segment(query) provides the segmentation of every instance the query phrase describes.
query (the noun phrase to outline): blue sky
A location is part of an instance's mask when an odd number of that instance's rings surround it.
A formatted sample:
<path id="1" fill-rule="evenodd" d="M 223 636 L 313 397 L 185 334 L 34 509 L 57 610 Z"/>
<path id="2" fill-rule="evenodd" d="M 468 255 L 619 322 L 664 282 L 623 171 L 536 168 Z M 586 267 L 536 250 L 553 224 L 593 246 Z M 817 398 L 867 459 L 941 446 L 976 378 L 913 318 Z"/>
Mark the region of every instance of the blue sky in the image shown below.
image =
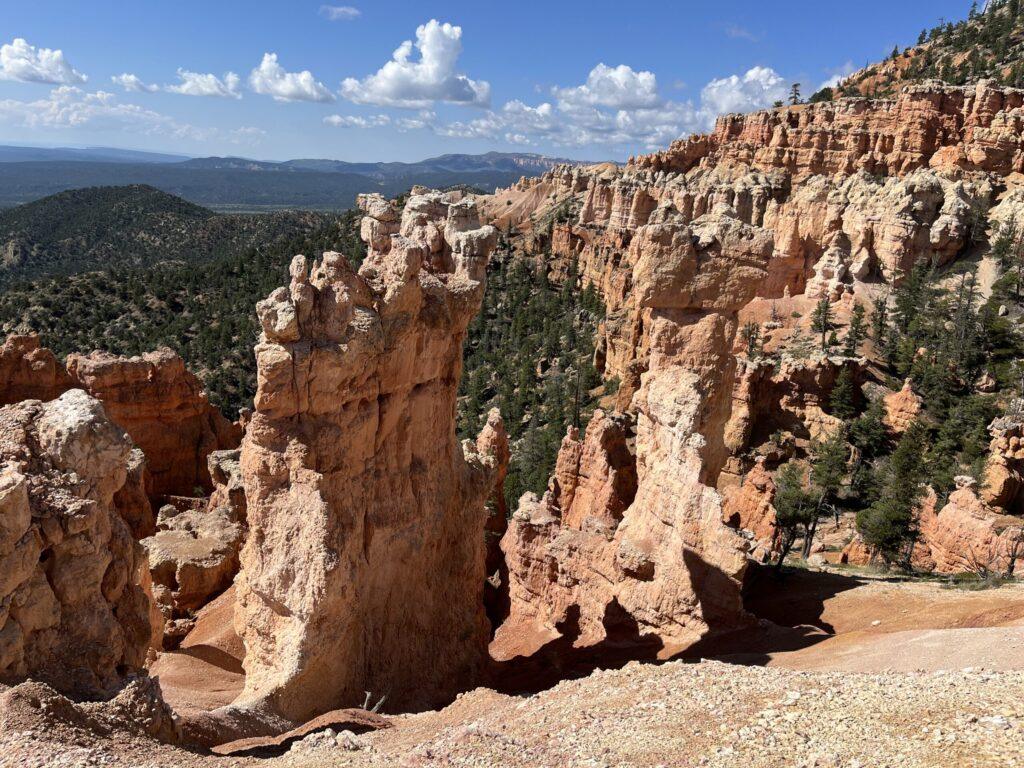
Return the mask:
<path id="1" fill-rule="evenodd" d="M 527 151 L 587 159 L 620 158 L 666 145 L 673 137 L 706 129 L 720 111 L 743 111 L 770 104 L 798 80 L 806 95 L 826 81 L 914 42 L 923 27 L 966 16 L 970 3 L 959 0 L 862 0 L 858 4 L 800 0 L 772 2 L 616 2 L 563 0 L 503 2 L 307 2 L 303 0 L 221 0 L 161 2 L 154 0 L 7 0 L 0 7 L 0 143 L 112 146 L 198 155 L 237 155 L 265 159 L 319 157 L 358 161 L 419 159 L 446 152 Z"/>

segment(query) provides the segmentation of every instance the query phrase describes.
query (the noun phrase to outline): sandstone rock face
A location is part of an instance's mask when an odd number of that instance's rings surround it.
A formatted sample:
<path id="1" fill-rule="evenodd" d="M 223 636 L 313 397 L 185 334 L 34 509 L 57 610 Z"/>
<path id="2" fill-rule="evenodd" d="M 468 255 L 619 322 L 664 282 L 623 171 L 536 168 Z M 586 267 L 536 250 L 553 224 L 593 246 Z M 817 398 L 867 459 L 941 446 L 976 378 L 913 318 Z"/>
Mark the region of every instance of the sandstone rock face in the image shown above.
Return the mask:
<path id="1" fill-rule="evenodd" d="M 860 170 L 879 175 L 902 175 L 924 167 L 987 171 L 1005 176 L 1024 169 L 1019 109 L 1024 103 L 1024 91 L 1000 88 L 991 81 L 982 81 L 975 85 L 954 88 L 935 82 L 907 87 L 897 98 L 889 100 L 845 99 L 835 102 L 807 105 L 794 109 L 769 110 L 743 115 L 728 115 L 720 117 L 712 134 L 676 141 L 666 151 L 634 159 L 636 166 L 652 170 L 687 171 L 696 166 L 738 164 L 785 169 L 798 177 L 811 174 L 848 175 Z"/>
<path id="2" fill-rule="evenodd" d="M 1024 514 L 1024 415 L 1019 414 L 997 418 L 990 426 L 990 432 L 993 437 L 989 450 L 989 456 L 986 463 L 981 498 L 985 503 L 1013 514 Z"/>
<path id="3" fill-rule="evenodd" d="M 922 409 L 922 399 L 912 391 L 911 381 L 907 379 L 900 391 L 885 395 L 883 399 L 884 413 L 883 422 L 893 434 L 897 436 L 902 435 L 919 415 Z"/>
<path id="4" fill-rule="evenodd" d="M 10 335 L 0 347 L 0 405 L 5 405 L 29 399 L 48 401 L 56 398 L 73 386 L 73 382 L 52 352 L 41 347 L 38 337 L 33 335 Z"/>
<path id="5" fill-rule="evenodd" d="M 237 447 L 241 437 L 236 427 L 226 420 L 208 401 L 197 378 L 187 371 L 181 358 L 169 349 L 161 349 L 138 357 L 120 358 L 105 353 L 95 352 L 89 355 L 70 355 L 67 362 L 68 371 L 77 384 L 102 402 L 111 419 L 128 432 L 135 444 L 145 453 L 155 495 L 194 495 L 196 487 L 209 491 L 211 484 L 205 460 L 211 451 Z"/>
<path id="6" fill-rule="evenodd" d="M 377 195 L 360 197 L 369 252 L 357 275 L 342 254 L 328 252 L 312 266 L 300 255 L 291 264 L 291 282 L 257 306 L 264 333 L 257 347 L 258 389 L 241 456 L 250 531 L 241 555 L 236 625 L 246 644 L 246 687 L 235 705 L 301 720 L 330 709 L 361 704 L 366 690 L 388 695 L 387 706 L 414 708 L 438 702 L 479 678 L 490 631 L 483 611 L 485 502 L 500 474 L 499 424 L 489 423 L 477 445 L 494 447 L 496 455 L 482 455 L 472 443 L 455 441 L 455 406 L 465 329 L 481 303 L 487 258 L 497 239 L 494 227 L 480 226 L 473 203 L 429 193 L 412 195 L 401 213 Z"/>
<path id="7" fill-rule="evenodd" d="M 622 422 L 597 411 L 581 442 L 572 430 L 563 442 L 556 474 L 542 500 L 525 494 L 502 542 L 510 575 L 511 614 L 499 631 L 491 653 L 505 659 L 536 651 L 535 638 L 563 638 L 579 649 L 606 643 L 652 648 L 663 658 L 675 654 L 706 636 L 746 626 L 750 621 L 742 609 L 739 587 L 746 561 L 744 541 L 722 522 L 721 498 L 703 482 L 705 441 L 699 432 L 703 401 L 697 375 L 679 365 L 645 373 L 637 399 L 636 457 L 625 451 Z"/>
<path id="8" fill-rule="evenodd" d="M 725 444 L 732 455 L 740 454 L 747 446 L 761 444 L 772 435 L 781 432 L 791 433 L 804 449 L 812 442 L 826 440 L 842 426 L 842 421 L 826 412 L 833 388 L 840 373 L 845 369 L 858 376 L 856 362 L 843 358 L 831 357 L 818 353 L 807 359 L 784 358 L 777 363 L 769 359 L 742 360 L 732 394 L 733 403 L 729 420 L 725 427 Z"/>
<path id="9" fill-rule="evenodd" d="M 141 539 L 155 533 L 156 519 L 149 499 L 153 496 L 152 479 L 149 473 L 145 455 L 139 448 L 134 448 L 130 453 L 127 466 L 127 477 L 123 486 L 114 496 L 115 507 L 131 531 L 134 539 Z"/>
<path id="10" fill-rule="evenodd" d="M 741 485 L 728 487 L 723 493 L 723 519 L 733 527 L 750 532 L 758 542 L 770 544 L 774 539 L 776 515 L 773 505 L 776 488 L 772 473 L 766 469 L 764 459 L 759 457 L 751 470 L 745 477 Z"/>
<path id="11" fill-rule="evenodd" d="M 627 420 L 596 411 L 588 426 L 586 439 L 581 441 L 575 428 L 571 427 L 561 446 L 555 471 L 554 488 L 564 527 L 577 530 L 588 528 L 614 528 L 635 496 L 637 488 L 636 462 L 627 445 L 630 428 Z"/>
<path id="12" fill-rule="evenodd" d="M 575 261 L 583 284 L 595 284 L 605 301 L 609 315 L 601 336 L 606 375 L 633 382 L 644 365 L 648 326 L 636 311 L 636 272 L 662 263 L 662 252 L 687 251 L 679 227 L 705 230 L 697 251 L 731 228 L 740 238 L 718 238 L 724 258 L 733 261 L 730 281 L 720 281 L 721 270 L 702 270 L 701 280 L 709 281 L 725 302 L 802 296 L 837 300 L 846 295 L 874 297 L 878 283 L 896 283 L 916 264 L 943 265 L 955 258 L 968 242 L 975 213 L 991 203 L 995 187 L 990 174 L 1002 176 L 1024 164 L 1017 113 L 1024 92 L 984 83 L 964 89 L 934 84 L 910 88 L 894 101 L 845 100 L 720 118 L 713 133 L 680 140 L 665 151 L 632 159 L 627 166 L 560 167 L 482 200 L 482 209 L 499 226 L 520 231 L 528 251 L 551 254 L 552 276 L 564 275 Z M 678 222 L 676 240 L 663 228 L 653 241 L 643 230 L 668 218 Z M 766 250 L 769 257 L 760 276 L 745 273 L 740 267 Z M 566 205 L 575 216 L 569 223 L 553 222 L 554 211 Z M 654 282 L 651 288 L 670 292 L 680 287 Z M 632 386 L 619 402 L 625 408 L 636 389 Z M 551 221 L 550 238 L 538 229 Z"/>
<path id="13" fill-rule="evenodd" d="M 945 505 L 938 509 L 936 496 L 929 491 L 922 503 L 918 516 L 919 535 L 912 556 L 912 565 L 917 569 L 944 574 L 970 573 L 991 574 L 1019 573 L 1024 564 L 1024 519 L 1003 513 L 1000 509 L 988 505 L 980 498 L 973 477 L 956 477 L 956 488 Z M 871 551 L 859 537 L 855 537 L 842 553 L 842 562 L 865 566 L 873 560 Z"/>
<path id="14" fill-rule="evenodd" d="M 543 498 L 524 498 L 502 543 L 510 571 L 512 611 L 497 637 L 503 653 L 562 634 L 567 617 L 580 622 L 576 644 L 600 643 L 606 611 L 635 624 L 634 634 L 655 636 L 665 649 L 685 647 L 697 637 L 744 623 L 736 591 L 745 545 L 721 522 L 724 517 L 766 546 L 772 525 L 769 467 L 801 453 L 842 426 L 828 409 L 837 374 L 847 367 L 856 382 L 862 381 L 860 359 L 822 356 L 807 319 L 818 299 L 828 298 L 843 325 L 858 301 L 866 307 L 917 265 L 943 266 L 963 252 L 1001 177 L 1024 168 L 1018 116 L 1024 93 L 984 83 L 967 89 L 936 85 L 908 89 L 893 101 L 850 100 L 721 117 L 713 133 L 676 142 L 666 151 L 632 159 L 626 166 L 560 167 L 481 200 L 486 218 L 518 237 L 527 252 L 546 259 L 555 280 L 576 270 L 583 285 L 595 285 L 608 310 L 597 339 L 597 361 L 606 377 L 620 380 L 615 407 L 636 417 L 636 492 L 624 508 L 606 480 L 612 462 L 597 436 L 568 434 L 550 488 Z M 907 389 L 889 398 L 887 424 L 899 434 L 921 408 Z M 746 350 L 738 331 L 748 323 L 758 328 L 765 350 Z M 727 493 L 725 509 L 713 487 Z"/>
<path id="15" fill-rule="evenodd" d="M 142 587 L 146 561 L 116 509 L 115 496 L 125 483 L 133 444 L 106 416 L 101 403 L 80 390 L 72 390 L 47 403 L 31 400 L 0 408 L 0 670 L 0 675 L 9 680 L 32 676 L 69 695 L 95 697 L 113 693 L 127 672 L 142 668 L 150 642 L 150 599 Z"/>
<path id="16" fill-rule="evenodd" d="M 862 381 L 859 359 L 825 359 L 807 321 L 817 300 L 828 297 L 842 327 L 858 302 L 867 307 L 917 265 L 945 266 L 970 245 L 981 213 L 995 201 L 995 191 L 1024 167 L 1020 116 L 1024 92 L 984 83 L 962 89 L 934 83 L 909 88 L 893 101 L 853 99 L 721 117 L 712 133 L 675 142 L 666 151 L 632 159 L 626 166 L 559 167 L 481 200 L 485 217 L 517 237 L 527 252 L 546 259 L 555 280 L 576 271 L 582 284 L 596 286 L 608 311 L 597 338 L 597 361 L 605 376 L 621 382 L 615 408 L 637 416 L 637 457 L 643 455 L 644 410 L 656 412 L 658 404 L 641 392 L 673 367 L 693 376 L 700 403 L 693 428 L 701 441 L 699 468 L 673 456 L 671 474 L 727 492 L 726 517 L 765 544 L 771 523 L 767 468 L 806 451 L 811 441 L 824 439 L 841 426 L 827 406 L 838 372 L 848 366 L 856 382 Z M 547 497 L 526 500 L 506 539 L 510 568 L 526 584 L 519 593 L 550 632 L 570 599 L 537 586 L 554 579 L 582 594 L 589 580 L 617 580 L 605 567 L 586 577 L 581 542 L 561 545 L 576 535 L 561 504 L 558 472 Z M 1010 431 L 991 466 L 985 491 L 1013 505 L 1020 478 Z M 887 425 L 899 435 L 920 411 L 921 403 L 907 387 L 887 398 Z M 1012 220 L 1024 207 L 1020 191 L 1009 190 L 993 215 Z M 746 350 L 738 330 L 749 323 L 757 328 L 764 350 Z M 581 442 L 570 434 L 559 463 L 580 463 Z M 638 492 L 623 521 L 645 500 L 643 464 L 638 457 Z M 765 467 L 752 466 L 756 455 L 767 458 Z"/>
<path id="17" fill-rule="evenodd" d="M 109 417 L 126 431 L 145 456 L 145 466 L 133 461 L 132 482 L 137 488 L 143 486 L 149 499 L 173 494 L 191 496 L 199 489 L 208 493 L 212 483 L 205 463 L 211 451 L 238 448 L 242 429 L 224 418 L 209 402 L 197 378 L 186 369 L 180 357 L 169 349 L 161 349 L 139 357 L 123 358 L 100 352 L 69 355 L 66 371 L 50 351 L 40 347 L 37 336 L 10 336 L 0 349 L 0 405 L 29 399 L 52 400 L 71 388 L 80 388 L 102 401 Z M 137 506 L 129 523 L 139 538 L 153 533 L 153 515 Z"/>
<path id="18" fill-rule="evenodd" d="M 1024 519 L 1001 514 L 979 500 L 972 477 L 957 478 L 957 489 L 951 494 L 947 503 L 937 514 L 925 507 L 920 518 L 921 538 L 935 563 L 935 570 L 940 573 L 974 572 L 983 571 L 1002 573 L 1011 568 L 1015 570 L 1024 565 Z"/>

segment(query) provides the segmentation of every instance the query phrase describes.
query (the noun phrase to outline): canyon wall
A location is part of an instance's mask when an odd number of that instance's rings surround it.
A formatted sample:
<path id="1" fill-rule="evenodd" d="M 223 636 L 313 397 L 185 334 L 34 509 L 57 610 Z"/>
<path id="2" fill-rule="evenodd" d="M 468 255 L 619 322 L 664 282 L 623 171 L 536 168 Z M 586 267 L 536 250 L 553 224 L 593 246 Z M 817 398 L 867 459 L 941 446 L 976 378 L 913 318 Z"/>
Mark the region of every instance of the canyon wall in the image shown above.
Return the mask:
<path id="1" fill-rule="evenodd" d="M 713 133 L 675 142 L 667 151 L 631 159 L 626 166 L 559 167 L 542 177 L 525 180 L 480 201 L 486 217 L 501 229 L 517 234 L 526 249 L 544 257 L 555 279 L 565 276 L 574 261 L 582 282 L 595 284 L 606 302 L 608 317 L 599 340 L 605 374 L 632 383 L 618 405 L 627 407 L 644 364 L 647 327 L 638 316 L 634 289 L 639 261 L 648 244 L 633 242 L 656 211 L 670 211 L 683 224 L 698 227 L 704 219 L 725 219 L 752 227 L 751 236 L 768 240 L 771 255 L 754 295 L 765 302 L 798 300 L 796 309 L 806 311 L 823 295 L 842 304 L 843 296 L 874 297 L 884 285 L 900 280 L 915 264 L 945 265 L 957 257 L 969 243 L 995 193 L 994 180 L 1022 166 L 1020 110 L 1024 92 L 983 84 L 968 88 L 931 85 L 912 88 L 893 101 L 848 100 L 721 117 Z"/>
<path id="2" fill-rule="evenodd" d="M 822 353 L 810 321 L 817 300 L 828 298 L 838 327 L 846 325 L 857 302 L 867 308 L 918 265 L 945 266 L 965 253 L 987 225 L 986 214 L 1009 177 L 1024 170 L 1024 92 L 983 83 L 965 88 L 925 83 L 887 101 L 847 100 L 720 117 L 713 133 L 674 142 L 666 151 L 634 158 L 624 166 L 559 167 L 479 200 L 484 216 L 545 267 L 555 281 L 577 273 L 582 285 L 594 284 L 606 304 L 606 318 L 598 333 L 596 362 L 606 378 L 620 382 L 614 406 L 635 436 L 629 459 L 605 446 L 614 414 L 597 415 L 582 440 L 572 432 L 562 446 L 558 468 L 543 498 L 524 497 L 501 544 L 510 570 L 511 617 L 498 634 L 499 653 L 510 658 L 565 634 L 569 618 L 576 645 L 597 644 L 608 632 L 605 615 L 660 644 L 663 654 L 745 622 L 738 594 L 745 542 L 721 522 L 747 528 L 762 549 L 771 542 L 770 470 L 835 432 L 842 422 L 829 412 L 831 389 L 844 368 L 858 384 L 868 375 L 859 354 Z M 921 407 L 907 389 L 886 399 L 888 426 L 898 433 Z M 635 494 L 622 494 L 609 473 L 632 463 L 638 481 Z M 563 467 L 576 465 L 587 500 L 583 514 Z M 1017 495 L 1016 458 L 1001 473 L 1002 495 Z M 756 345 L 739 333 L 747 326 L 756 326 Z M 699 585 L 705 573 L 714 573 L 713 591 Z M 724 511 L 716 489 L 729 495 Z"/>
<path id="3" fill-rule="evenodd" d="M 241 554 L 236 626 L 245 643 L 245 689 L 234 709 L 269 712 L 295 721 L 332 709 L 361 705 L 366 690 L 387 698 L 386 707 L 417 708 L 439 703 L 480 679 L 490 632 L 484 610 L 486 500 L 499 477 L 508 452 L 499 422 L 489 421 L 477 444 L 455 440 L 455 407 L 466 327 L 481 305 L 488 256 L 497 241 L 494 227 L 480 225 L 474 204 L 441 194 L 415 192 L 400 211 L 378 195 L 362 196 L 362 235 L 369 252 L 357 274 L 342 254 L 326 253 L 315 264 L 298 255 L 291 265 L 291 282 L 257 305 L 263 333 L 256 350 L 258 382 L 254 413 L 242 445 L 241 466 L 248 506 L 249 535 Z"/>
<path id="4" fill-rule="evenodd" d="M 184 362 L 174 351 L 164 348 L 136 357 L 124 358 L 98 352 L 87 355 L 69 355 L 66 368 L 76 384 L 100 400 L 112 420 L 127 431 L 135 443 L 146 455 L 148 470 L 152 478 L 152 492 L 157 495 L 171 494 L 189 496 L 210 492 L 212 484 L 207 467 L 207 456 L 213 451 L 238 447 L 241 431 L 210 404 L 198 379 L 185 368 Z"/>

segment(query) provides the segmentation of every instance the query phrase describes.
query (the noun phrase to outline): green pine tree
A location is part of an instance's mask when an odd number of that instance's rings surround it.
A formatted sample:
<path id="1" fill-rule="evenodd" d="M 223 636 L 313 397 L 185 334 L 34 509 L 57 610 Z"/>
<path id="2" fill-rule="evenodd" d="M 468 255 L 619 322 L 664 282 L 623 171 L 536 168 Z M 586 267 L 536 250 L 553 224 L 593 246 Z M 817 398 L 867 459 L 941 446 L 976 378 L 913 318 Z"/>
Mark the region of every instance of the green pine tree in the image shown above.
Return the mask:
<path id="1" fill-rule="evenodd" d="M 859 353 L 859 349 L 865 338 L 867 333 L 867 326 L 865 318 L 866 314 L 864 307 L 860 302 L 856 302 L 854 306 L 844 343 L 844 355 L 848 357 L 856 357 Z"/>
<path id="2" fill-rule="evenodd" d="M 918 535 L 917 514 L 920 501 L 923 495 L 924 465 L 923 450 L 927 440 L 926 429 L 918 422 L 914 422 L 904 434 L 885 467 L 880 497 L 869 507 L 857 514 L 857 528 L 868 547 L 880 556 L 887 565 L 898 565 L 909 570 L 914 543 Z"/>

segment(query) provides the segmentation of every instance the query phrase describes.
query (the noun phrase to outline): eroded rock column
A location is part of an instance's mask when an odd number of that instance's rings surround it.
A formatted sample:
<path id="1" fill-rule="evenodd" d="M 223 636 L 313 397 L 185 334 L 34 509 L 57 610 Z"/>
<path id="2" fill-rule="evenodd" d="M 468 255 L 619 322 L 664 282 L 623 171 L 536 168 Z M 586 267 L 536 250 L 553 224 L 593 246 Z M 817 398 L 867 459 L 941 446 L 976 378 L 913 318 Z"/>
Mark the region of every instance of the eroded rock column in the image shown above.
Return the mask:
<path id="1" fill-rule="evenodd" d="M 482 456 L 472 442 L 456 442 L 455 408 L 465 330 L 481 304 L 487 259 L 496 242 L 496 230 L 479 224 L 474 203 L 432 193 L 412 195 L 401 214 L 379 195 L 360 197 L 365 216 L 361 231 L 370 251 L 358 275 L 340 253 L 326 253 L 315 265 L 298 255 L 291 265 L 291 282 L 257 306 L 264 333 L 257 347 L 258 390 L 241 457 L 250 533 L 241 555 L 236 625 L 246 644 L 246 687 L 235 707 L 258 709 L 298 721 L 333 708 L 361 705 L 366 691 L 388 696 L 386 708 L 405 709 L 438 704 L 477 679 L 487 656 L 488 624 L 483 610 L 485 501 L 499 474 L 497 436 L 481 436 Z"/>

